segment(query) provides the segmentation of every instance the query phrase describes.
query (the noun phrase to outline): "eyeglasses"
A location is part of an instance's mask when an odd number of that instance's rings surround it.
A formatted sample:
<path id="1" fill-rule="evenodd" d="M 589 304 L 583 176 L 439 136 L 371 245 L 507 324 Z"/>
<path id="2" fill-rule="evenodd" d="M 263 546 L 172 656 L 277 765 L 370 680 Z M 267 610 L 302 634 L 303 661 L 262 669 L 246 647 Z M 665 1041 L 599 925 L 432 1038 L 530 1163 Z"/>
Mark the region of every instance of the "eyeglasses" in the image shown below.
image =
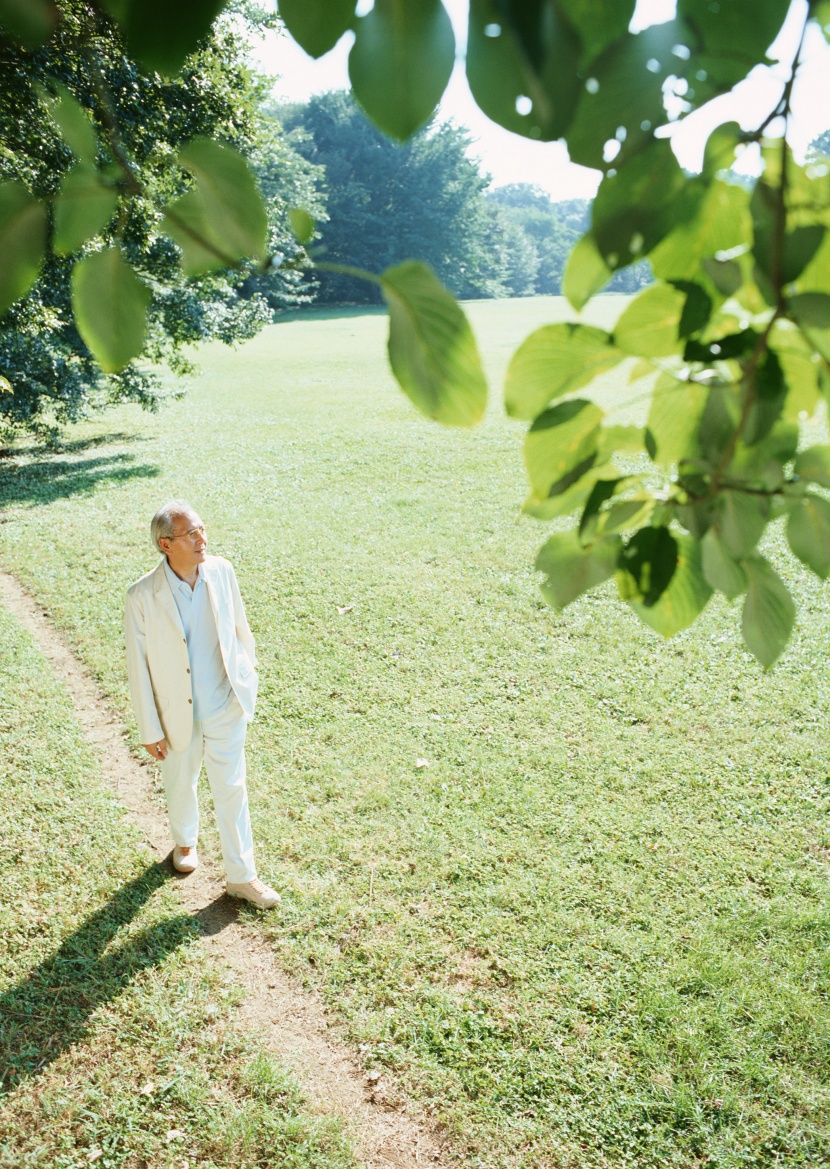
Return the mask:
<path id="1" fill-rule="evenodd" d="M 163 537 L 171 540 L 179 538 L 187 538 L 193 541 L 198 537 L 204 538 L 206 534 L 205 526 L 201 525 L 191 529 L 184 533 L 180 533 Z"/>

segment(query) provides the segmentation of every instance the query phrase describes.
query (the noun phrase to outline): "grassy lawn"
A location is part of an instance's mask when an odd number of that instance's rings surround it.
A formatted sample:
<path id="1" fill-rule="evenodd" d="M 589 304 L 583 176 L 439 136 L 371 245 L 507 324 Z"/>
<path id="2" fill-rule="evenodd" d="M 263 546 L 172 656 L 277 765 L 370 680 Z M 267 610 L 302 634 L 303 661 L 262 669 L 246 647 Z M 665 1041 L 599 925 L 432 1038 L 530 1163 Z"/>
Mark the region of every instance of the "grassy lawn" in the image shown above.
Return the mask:
<path id="1" fill-rule="evenodd" d="M 0 1165 L 7 1169 L 85 1169 L 89 1166 L 152 1169 L 276 1165 L 300 1169 L 347 1169 L 354 1165 L 336 1124 L 309 1116 L 294 1084 L 233 1023 L 236 992 L 206 961 L 196 940 L 196 923 L 177 909 L 165 869 L 155 863 L 113 798 L 102 790 L 93 755 L 82 740 L 67 695 L 27 636 L 0 608 L 0 760 L 0 935 Z"/>
<path id="2" fill-rule="evenodd" d="M 72 431 L 63 450 L 45 459 L 26 453 L 0 466 L 0 562 L 20 575 L 69 635 L 118 710 L 128 709 L 120 629 L 123 588 L 156 561 L 146 535 L 150 515 L 168 495 L 186 495 L 208 523 L 213 549 L 234 559 L 258 641 L 262 700 L 250 740 L 253 802 L 262 873 L 284 889 L 284 913 L 258 922 L 289 967 L 316 986 L 345 1021 L 369 1066 L 387 1067 L 447 1126 L 466 1165 L 486 1167 L 815 1166 L 830 1162 L 830 960 L 827 591 L 789 558 L 776 534 L 769 547 L 801 605 L 800 630 L 775 672 L 765 677 L 740 646 L 738 608 L 714 602 L 694 629 L 665 644 L 604 590 L 557 615 L 541 603 L 531 561 L 549 530 L 522 516 L 521 428 L 503 418 L 497 389 L 487 422 L 473 434 L 444 431 L 420 419 L 394 387 L 382 359 L 385 318 L 356 312 L 299 317 L 273 327 L 239 351 L 203 350 L 203 374 L 188 396 L 151 419 L 126 408 Z M 561 301 L 539 300 L 475 304 L 470 311 L 496 388 L 514 345 L 534 326 L 565 314 Z M 617 372 L 602 391 L 618 422 L 637 417 L 636 393 Z M 610 323 L 623 302 L 609 297 L 592 309 L 597 322 Z M 186 945 L 167 961 L 185 962 Z"/>

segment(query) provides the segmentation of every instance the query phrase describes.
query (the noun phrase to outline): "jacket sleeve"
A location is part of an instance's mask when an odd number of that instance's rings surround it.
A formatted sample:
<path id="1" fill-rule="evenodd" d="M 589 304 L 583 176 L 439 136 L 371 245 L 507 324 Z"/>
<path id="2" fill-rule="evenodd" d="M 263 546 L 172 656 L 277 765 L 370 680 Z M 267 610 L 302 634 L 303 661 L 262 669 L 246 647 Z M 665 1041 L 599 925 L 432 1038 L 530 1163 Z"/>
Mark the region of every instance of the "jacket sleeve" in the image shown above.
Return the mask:
<path id="1" fill-rule="evenodd" d="M 232 565 L 229 565 L 231 590 L 233 602 L 234 622 L 236 634 L 253 664 L 257 666 L 255 650 L 255 641 L 247 619 L 235 572 Z"/>
<path id="2" fill-rule="evenodd" d="M 132 703 L 138 727 L 140 740 L 144 745 L 160 741 L 164 736 L 155 701 L 147 659 L 144 615 L 138 600 L 129 591 L 126 597 L 124 619 L 124 631 L 126 648 L 128 677 Z"/>

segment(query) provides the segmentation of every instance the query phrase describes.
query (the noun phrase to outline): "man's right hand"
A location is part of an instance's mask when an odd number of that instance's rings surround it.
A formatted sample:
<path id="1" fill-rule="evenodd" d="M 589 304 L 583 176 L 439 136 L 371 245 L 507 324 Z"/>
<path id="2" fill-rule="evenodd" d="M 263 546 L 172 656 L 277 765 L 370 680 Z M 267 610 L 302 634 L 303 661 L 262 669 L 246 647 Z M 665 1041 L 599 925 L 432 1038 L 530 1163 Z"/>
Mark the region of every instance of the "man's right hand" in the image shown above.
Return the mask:
<path id="1" fill-rule="evenodd" d="M 155 743 L 144 744 L 144 748 L 155 760 L 160 761 L 165 760 L 168 750 L 168 746 L 165 738 Z"/>

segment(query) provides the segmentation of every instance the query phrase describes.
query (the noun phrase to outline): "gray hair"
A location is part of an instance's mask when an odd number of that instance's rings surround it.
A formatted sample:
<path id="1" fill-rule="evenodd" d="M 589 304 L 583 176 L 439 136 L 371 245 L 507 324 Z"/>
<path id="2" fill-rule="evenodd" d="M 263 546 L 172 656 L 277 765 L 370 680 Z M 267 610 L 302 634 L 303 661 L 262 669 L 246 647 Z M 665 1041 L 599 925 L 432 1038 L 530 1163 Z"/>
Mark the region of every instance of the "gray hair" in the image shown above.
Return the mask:
<path id="1" fill-rule="evenodd" d="M 160 538 L 170 538 L 173 533 L 173 526 L 176 518 L 190 514 L 195 514 L 193 507 L 185 500 L 175 499 L 167 502 L 158 510 L 151 520 L 150 531 L 152 543 L 155 548 L 161 551 L 159 542 Z"/>

